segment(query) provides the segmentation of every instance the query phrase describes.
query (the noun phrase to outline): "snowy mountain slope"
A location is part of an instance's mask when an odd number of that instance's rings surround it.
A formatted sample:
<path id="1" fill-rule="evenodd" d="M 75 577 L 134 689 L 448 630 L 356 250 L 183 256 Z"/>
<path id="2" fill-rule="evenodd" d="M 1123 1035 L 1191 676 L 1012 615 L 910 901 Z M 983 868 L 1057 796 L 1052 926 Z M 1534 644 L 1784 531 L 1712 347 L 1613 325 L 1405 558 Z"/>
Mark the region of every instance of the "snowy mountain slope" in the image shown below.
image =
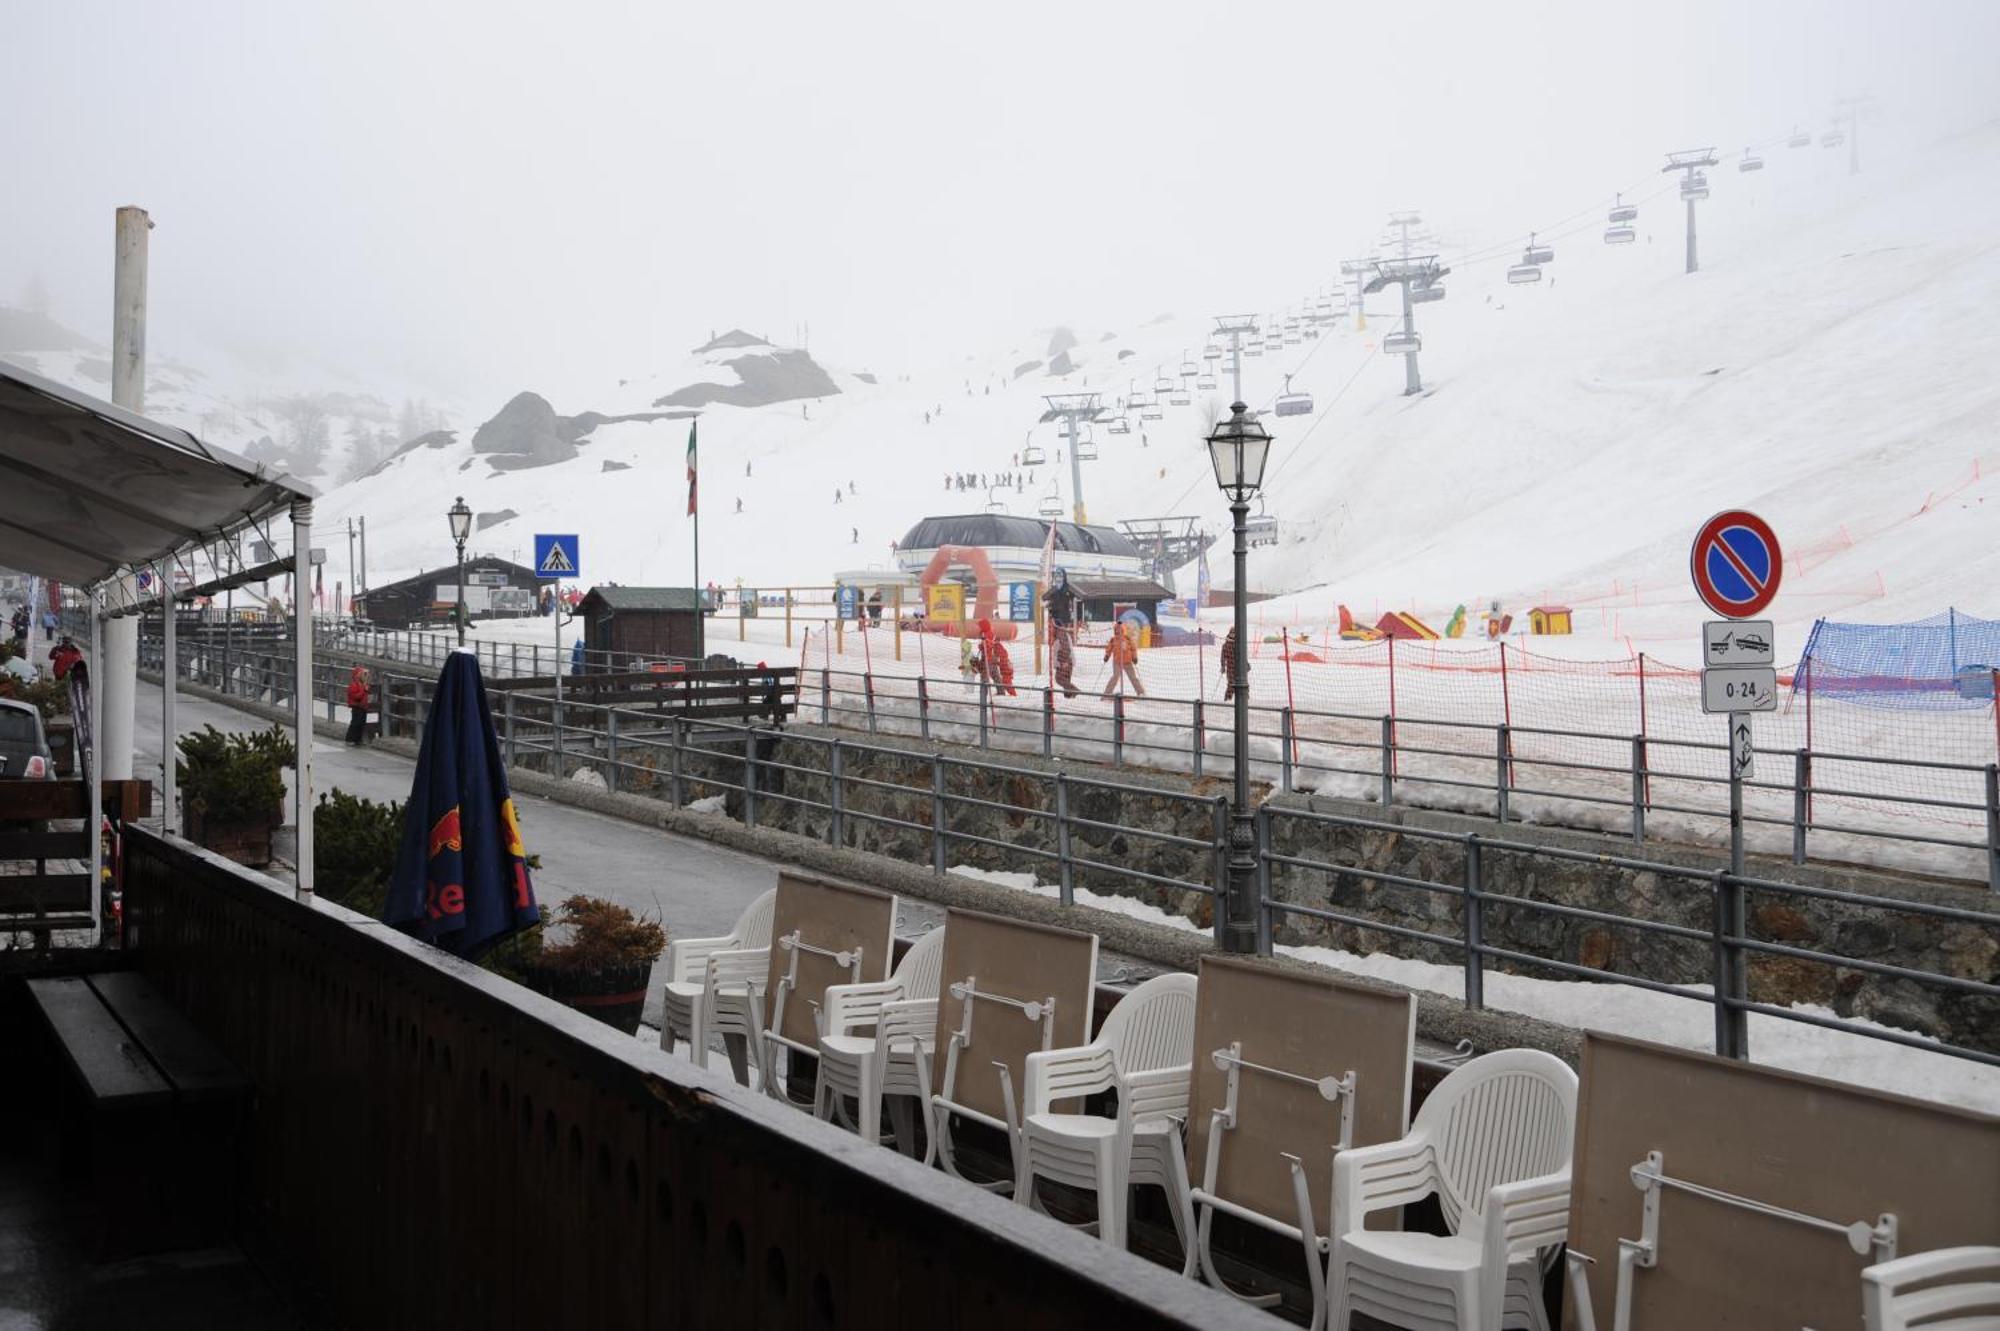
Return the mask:
<path id="1" fill-rule="evenodd" d="M 1329 618 L 1334 604 L 1406 606 L 1442 620 L 1454 604 L 1574 602 L 1586 637 L 1685 640 L 1702 614 L 1686 584 L 1685 543 L 1709 512 L 1745 504 L 1771 518 L 1794 558 L 1777 617 L 1909 618 L 1953 603 L 1989 614 L 2000 560 L 1994 517 L 2000 329 L 1987 314 L 2000 290 L 2000 128 L 1989 127 L 1849 178 L 1830 152 L 1771 150 L 1768 170 L 1743 176 L 1725 159 L 1700 210 L 1703 272 L 1681 275 L 1683 209 L 1668 182 L 1640 191 L 1639 244 L 1605 247 L 1600 213 L 1551 236 L 1558 253 L 1541 287 L 1508 287 L 1506 253 L 1452 265 L 1445 302 L 1419 307 L 1426 393 L 1403 398 L 1401 362 L 1376 350 L 1392 296 L 1370 297 L 1370 321 L 1245 363 L 1245 396 L 1268 406 L 1287 371 L 1316 398 L 1316 415 L 1269 420 L 1279 439 L 1266 489 L 1284 540 L 1251 556 L 1251 583 Z M 1004 472 L 1031 432 L 1055 455 L 1054 428 L 1036 426 L 1043 392 L 1097 389 L 1115 397 L 1201 353 L 1211 320 L 1190 313 L 1124 330 L 1077 329 L 1070 375 L 1049 377 L 1050 333 L 911 376 L 832 374 L 838 395 L 758 407 L 711 405 L 701 414 L 703 580 L 824 585 L 837 570 L 889 562 L 889 544 L 924 514 L 980 510 L 989 496 L 944 488 L 946 472 Z M 465 443 L 418 451 L 328 498 L 322 520 L 367 514 L 376 582 L 446 558 L 444 510 L 459 492 L 479 510 L 518 513 L 474 538 L 478 548 L 524 555 L 535 530 L 582 532 L 586 579 L 683 583 L 691 577 L 682 421 L 606 424 L 582 439 L 571 462 L 497 475 Z M 1098 430 L 1101 458 L 1082 469 L 1092 521 L 1192 512 L 1219 530 L 1226 520 L 1199 438 L 1218 401 L 1197 402 L 1117 437 Z M 715 381 L 723 350 L 635 378 L 556 412 L 643 413 L 684 385 Z M 1030 514 L 1053 485 L 1070 502 L 1067 464 L 1003 496 L 1010 511 Z M 1282 309 L 1269 295 L 1245 308 Z M 1321 288 L 1303 280 L 1294 302 Z"/>

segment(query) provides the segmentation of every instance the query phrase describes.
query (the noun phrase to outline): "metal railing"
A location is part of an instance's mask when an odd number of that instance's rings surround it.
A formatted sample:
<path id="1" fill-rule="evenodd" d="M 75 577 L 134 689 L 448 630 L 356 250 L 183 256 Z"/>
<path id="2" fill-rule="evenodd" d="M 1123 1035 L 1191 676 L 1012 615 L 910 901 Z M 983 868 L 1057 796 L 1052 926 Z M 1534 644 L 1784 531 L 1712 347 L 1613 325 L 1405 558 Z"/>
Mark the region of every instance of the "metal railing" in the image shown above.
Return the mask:
<path id="1" fill-rule="evenodd" d="M 1934 990 L 2000 1000 L 2000 984 L 1754 937 L 1747 901 L 1753 895 L 1784 901 L 1834 903 L 1882 915 L 1970 925 L 2000 933 L 2000 914 L 1774 880 L 1708 869 L 1268 805 L 1257 816 L 1260 950 L 1268 955 L 1284 919 L 1296 916 L 1456 952 L 1462 967 L 1463 999 L 1469 1008 L 1484 1008 L 1485 976 L 1493 963 L 1645 990 L 1711 1006 L 1715 1018 L 1714 1052 L 1737 1059 L 1750 1057 L 1747 1017 L 1751 1013 L 2000 1066 L 2000 1030 L 1986 1048 L 1955 1044 L 1750 999 L 1749 981 L 1754 958 L 1774 958 L 1914 983 Z M 1491 938 L 1494 907 L 1536 916 L 1555 916 L 1683 942 L 1707 953 L 1708 986 L 1631 974 L 1497 944 Z M 1535 863 L 1569 862 L 1606 870 L 1654 875 L 1668 894 L 1675 883 L 1699 893 L 1709 924 L 1698 927 L 1492 890 L 1489 855 L 1526 856 Z M 1378 832 L 1429 844 L 1460 847 L 1463 875 L 1454 882 L 1277 850 L 1286 823 L 1326 831 Z M 1273 874 L 1301 870 L 1448 900 L 1458 927 L 1452 934 L 1279 898 L 1272 889 Z"/>
<path id="2" fill-rule="evenodd" d="M 1485 1007 L 1485 977 L 1496 965 L 1637 988 L 1713 1007 L 1718 1053 L 1748 1057 L 1747 1016 L 1752 1013 L 2000 1066 L 2000 1049 L 1954 1044 L 1751 999 L 1748 980 L 1754 959 L 1773 958 L 1909 982 L 1979 999 L 2000 998 L 2000 984 L 1804 947 L 1752 934 L 1748 897 L 1825 902 L 1873 915 L 1890 928 L 1902 917 L 2000 931 L 2000 914 L 1651 860 L 1266 804 L 1256 812 L 1258 949 L 1268 955 L 1287 918 L 1311 919 L 1457 955 L 1468 1007 Z M 927 864 L 938 875 L 953 869 L 954 850 L 1027 867 L 1067 906 L 1092 887 L 1127 895 L 1163 889 L 1206 897 L 1220 943 L 1227 887 L 1228 801 L 1052 768 L 1028 767 L 752 724 L 702 721 L 504 690 L 497 693 L 495 722 L 506 762 L 571 777 L 588 768 L 613 792 L 643 793 L 679 807 L 719 793 L 749 827 L 769 824 L 780 805 L 812 815 L 799 829 L 828 841 Z M 1644 874 L 1697 893 L 1707 923 L 1700 926 L 1497 891 L 1486 863 L 1494 855 Z M 1581 921 L 1673 940 L 1705 951 L 1707 989 L 1682 979 L 1617 971 L 1505 943 L 1508 911 Z M 1289 871 L 1323 874 L 1448 900 L 1456 927 L 1449 932 L 1349 910 L 1282 899 L 1273 878 Z M 1372 868 L 1281 847 L 1287 826 L 1319 834 L 1315 850 L 1343 832 L 1380 833 L 1460 849 L 1462 872 L 1454 879 Z M 199 651 L 181 653 L 182 673 L 242 697 L 282 702 L 290 693 L 290 653 L 241 652 L 218 685 Z M 428 677 L 384 670 L 376 675 L 384 733 L 420 734 L 435 682 Z M 1181 877 L 1091 855 L 1091 834 L 1132 839 L 1179 856 Z M 1088 816 L 1077 806 L 1094 791 L 1163 804 L 1170 814 L 1149 826 Z M 315 691 L 333 718 L 346 668 L 328 663 L 315 670 Z M 1004 838 L 968 827 L 968 810 L 993 811 L 1011 824 Z M 931 715 L 927 725 L 980 734 L 979 720 Z M 875 773 L 900 765 L 908 774 L 899 781 L 852 770 L 860 759 Z"/>
<path id="3" fill-rule="evenodd" d="M 1721 838 L 1728 830 L 1728 747 L 1725 743 L 1251 704 L 1252 774 L 1284 792 L 1319 790 L 1374 800 L 1386 809 L 1399 804 L 1486 815 L 1503 825 L 1525 821 L 1625 832 L 1635 846 L 1661 839 L 1652 821 L 1665 814 Z M 1002 697 L 985 679 L 943 680 L 809 668 L 800 675 L 800 714 L 830 725 L 1106 763 L 1214 776 L 1233 760 L 1228 706 L 1197 699 L 1115 696 L 1079 706 L 1052 687 L 1033 687 Z M 1927 864 L 1926 871 L 1972 875 L 2000 893 L 2000 764 L 1925 762 L 1802 748 L 1760 756 L 1783 767 L 1783 778 L 1745 779 L 1746 825 L 1781 830 L 1794 864 L 1807 864 L 1817 838 L 1852 837 L 1841 858 L 1866 857 L 1866 843 L 1960 852 L 1960 864 Z M 1866 772 L 1898 772 L 1964 792 L 1962 798 L 1936 798 L 1867 787 Z"/>

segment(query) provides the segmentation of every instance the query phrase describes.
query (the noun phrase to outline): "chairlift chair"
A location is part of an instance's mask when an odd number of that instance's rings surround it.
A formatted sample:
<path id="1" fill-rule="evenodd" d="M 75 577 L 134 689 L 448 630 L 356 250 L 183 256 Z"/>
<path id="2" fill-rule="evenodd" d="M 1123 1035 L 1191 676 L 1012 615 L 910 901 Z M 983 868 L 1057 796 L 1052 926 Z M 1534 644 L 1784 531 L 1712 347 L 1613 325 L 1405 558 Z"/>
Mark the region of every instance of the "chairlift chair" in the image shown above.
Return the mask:
<path id="1" fill-rule="evenodd" d="M 1156 379 L 1152 389 L 1156 397 L 1168 394 L 1174 389 L 1174 381 L 1161 373 Z"/>
<path id="2" fill-rule="evenodd" d="M 1129 434 L 1131 430 L 1129 421 L 1125 416 L 1121 415 L 1112 418 L 1107 424 L 1107 432 L 1111 434 Z"/>
<path id="3" fill-rule="evenodd" d="M 1196 383 L 1197 390 L 1204 392 L 1215 391 L 1218 385 L 1216 379 L 1212 374 L 1203 373 Z"/>
<path id="4" fill-rule="evenodd" d="M 1042 497 L 1038 506 L 1038 513 L 1045 518 L 1059 518 L 1063 515 L 1064 507 L 1059 494 L 1053 488 L 1050 493 Z"/>
<path id="5" fill-rule="evenodd" d="M 1250 358 L 1260 357 L 1263 353 L 1263 343 L 1259 341 L 1243 343 L 1243 356 Z"/>
<path id="6" fill-rule="evenodd" d="M 1434 283 L 1414 288 L 1411 292 L 1411 300 L 1413 304 L 1434 303 L 1446 298 L 1446 288 L 1440 283 Z"/>
<path id="7" fill-rule="evenodd" d="M 1738 172 L 1746 172 L 1761 171 L 1764 167 L 1764 162 L 1762 157 L 1746 149 L 1738 163 Z"/>
<path id="8" fill-rule="evenodd" d="M 1533 232 L 1524 253 L 1523 262 L 1536 265 L 1547 264 L 1553 260 L 1553 248 L 1547 245 L 1536 245 Z"/>
<path id="9" fill-rule="evenodd" d="M 1158 420 L 1163 419 L 1164 413 L 1160 400 L 1156 396 L 1140 402 L 1141 410 L 1140 414 L 1142 420 Z"/>
<path id="10" fill-rule="evenodd" d="M 1042 446 L 1036 443 L 1030 442 L 1024 446 L 1020 456 L 1020 465 L 1024 467 L 1038 467 L 1044 465 L 1046 461 L 1046 454 Z"/>
<path id="11" fill-rule="evenodd" d="M 1396 330 L 1386 334 L 1383 338 L 1381 345 L 1383 353 L 1389 355 L 1411 355 L 1421 350 L 1421 336 L 1414 331 Z"/>
<path id="12" fill-rule="evenodd" d="M 1845 133 L 1838 129 L 1828 130 L 1820 139 L 1822 147 L 1829 148 L 1841 147 L 1845 142 Z"/>
<path id="13" fill-rule="evenodd" d="M 1246 517 L 1245 525 L 1246 543 L 1249 547 L 1272 546 L 1278 544 L 1278 527 L 1277 518 L 1265 512 L 1263 500 L 1260 495 L 1257 514 Z"/>
<path id="14" fill-rule="evenodd" d="M 1626 205 L 1616 200 L 1613 208 L 1608 214 L 1608 223 L 1615 225 L 1627 223 L 1635 221 L 1638 214 L 1638 208 L 1633 205 Z"/>
<path id="15" fill-rule="evenodd" d="M 1098 451 L 1095 441 L 1086 435 L 1078 438 L 1075 445 L 1077 460 L 1082 461 L 1094 461 L 1098 459 Z"/>
<path id="16" fill-rule="evenodd" d="M 1515 285 L 1537 283 L 1542 280 L 1542 269 L 1537 265 L 1525 262 L 1508 267 L 1506 278 L 1508 284 Z"/>
<path id="17" fill-rule="evenodd" d="M 1634 227 L 1621 225 L 1607 228 L 1604 234 L 1604 243 L 1612 245 L 1616 245 L 1633 243 L 1636 239 L 1636 231 Z"/>
<path id="18" fill-rule="evenodd" d="M 1787 140 L 1788 147 L 1796 149 L 1809 147 L 1812 141 L 1811 134 L 1796 128 Z"/>
<path id="19" fill-rule="evenodd" d="M 1698 201 L 1710 198 L 1710 192 L 1705 173 L 1696 171 L 1690 174 L 1680 187 L 1680 196 L 1683 200 Z"/>
<path id="20" fill-rule="evenodd" d="M 1291 346 L 1301 345 L 1302 339 L 1301 335 L 1295 332 L 1289 332 L 1284 335 L 1283 341 L 1284 345 Z"/>
<path id="21" fill-rule="evenodd" d="M 1179 373 L 1182 378 L 1191 378 L 1200 371 L 1194 360 L 1187 358 L 1185 351 L 1184 358 L 1180 366 Z"/>
<path id="22" fill-rule="evenodd" d="M 1219 361 L 1223 356 L 1223 350 L 1219 345 L 1212 343 L 1204 346 L 1203 358 L 1209 362 Z"/>
<path id="23" fill-rule="evenodd" d="M 1274 414 L 1279 417 L 1284 417 L 1311 414 L 1313 410 L 1313 400 L 1309 393 L 1292 391 L 1291 386 L 1291 377 L 1288 373 L 1285 377 L 1285 389 L 1278 397 L 1275 404 Z"/>

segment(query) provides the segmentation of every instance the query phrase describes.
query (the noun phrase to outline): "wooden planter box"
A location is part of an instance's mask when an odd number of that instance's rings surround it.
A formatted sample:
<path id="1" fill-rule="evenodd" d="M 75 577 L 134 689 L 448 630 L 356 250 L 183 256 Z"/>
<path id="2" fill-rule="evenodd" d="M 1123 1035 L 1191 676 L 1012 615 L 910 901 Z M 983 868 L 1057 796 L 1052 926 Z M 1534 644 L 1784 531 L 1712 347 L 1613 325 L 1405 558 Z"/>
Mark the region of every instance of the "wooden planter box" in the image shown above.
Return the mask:
<path id="1" fill-rule="evenodd" d="M 189 806 L 184 811 L 184 832 L 188 839 L 233 861 L 251 867 L 267 867 L 273 858 L 273 833 L 282 823 L 282 813 L 275 813 L 259 820 L 216 820 L 206 817 L 203 811 Z"/>
<path id="2" fill-rule="evenodd" d="M 529 988 L 574 1008 L 630 1035 L 637 1035 L 652 966 L 650 961 L 596 971 L 555 970 L 537 966 L 524 967 L 523 980 Z"/>

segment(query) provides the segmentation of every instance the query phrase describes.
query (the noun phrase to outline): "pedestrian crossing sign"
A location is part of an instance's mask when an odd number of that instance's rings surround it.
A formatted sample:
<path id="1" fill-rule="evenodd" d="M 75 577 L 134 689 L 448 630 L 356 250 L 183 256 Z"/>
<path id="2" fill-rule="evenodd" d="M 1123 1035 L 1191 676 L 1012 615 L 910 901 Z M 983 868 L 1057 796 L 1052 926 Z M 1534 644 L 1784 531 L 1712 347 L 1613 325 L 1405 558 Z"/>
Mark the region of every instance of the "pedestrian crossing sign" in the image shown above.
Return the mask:
<path id="1" fill-rule="evenodd" d="M 537 577 L 543 579 L 576 579 L 579 575 L 578 538 L 577 534 L 535 534 L 534 539 L 534 568 Z"/>

